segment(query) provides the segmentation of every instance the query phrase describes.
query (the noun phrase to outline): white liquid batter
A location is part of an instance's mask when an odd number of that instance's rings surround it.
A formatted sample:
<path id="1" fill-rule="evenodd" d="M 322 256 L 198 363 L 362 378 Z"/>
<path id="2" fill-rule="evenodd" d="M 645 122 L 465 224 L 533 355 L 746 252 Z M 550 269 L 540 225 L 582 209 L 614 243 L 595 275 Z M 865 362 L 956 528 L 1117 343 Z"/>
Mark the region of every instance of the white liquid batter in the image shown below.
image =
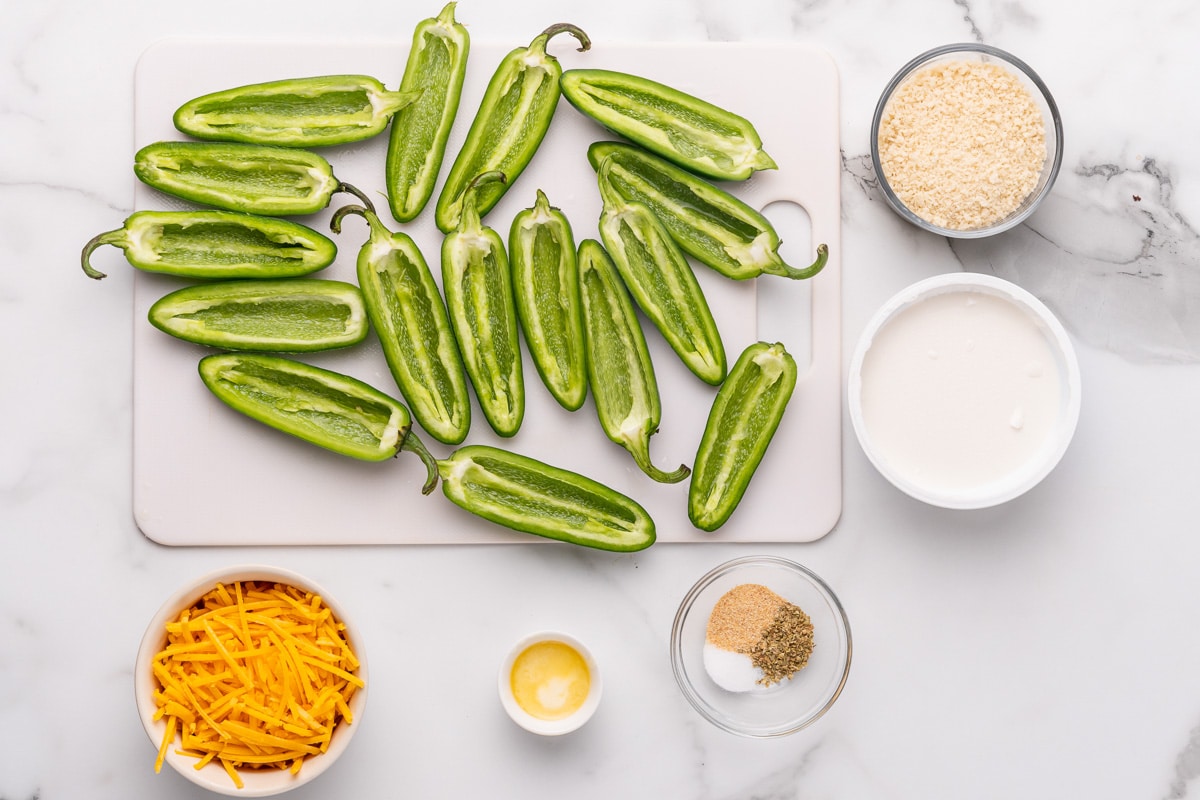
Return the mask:
<path id="1" fill-rule="evenodd" d="M 1053 350 L 1035 320 L 1007 300 L 983 292 L 957 291 L 931 296 L 901 311 L 880 330 L 863 359 L 861 392 L 863 423 L 875 450 L 891 469 L 918 486 L 946 491 L 973 489 L 1003 478 L 1022 468 L 1047 442 L 1058 419 L 1063 389 Z"/>

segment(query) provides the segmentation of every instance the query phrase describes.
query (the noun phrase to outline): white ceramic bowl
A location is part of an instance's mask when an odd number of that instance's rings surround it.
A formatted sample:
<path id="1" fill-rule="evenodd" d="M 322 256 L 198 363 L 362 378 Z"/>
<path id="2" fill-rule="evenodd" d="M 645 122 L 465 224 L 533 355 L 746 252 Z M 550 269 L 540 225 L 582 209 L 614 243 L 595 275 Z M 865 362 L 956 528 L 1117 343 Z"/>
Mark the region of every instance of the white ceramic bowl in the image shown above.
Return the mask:
<path id="1" fill-rule="evenodd" d="M 1059 463 L 1073 436 L 1080 412 L 1081 378 L 1074 349 L 1063 326 L 1047 307 L 1027 291 L 1008 281 L 989 275 L 973 273 L 951 273 L 924 279 L 902 290 L 886 302 L 869 321 L 854 352 L 849 369 L 848 395 L 849 415 L 858 440 L 869 460 L 890 482 L 910 496 L 936 506 L 955 509 L 975 509 L 993 506 L 1018 497 L 1040 482 Z M 1042 339 L 1051 355 L 1050 376 L 1058 380 L 1059 396 L 1048 429 L 1025 460 L 976 484 L 951 486 L 932 479 L 889 456 L 882 445 L 880 431 L 873 429 L 864 412 L 864 363 L 870 353 L 900 315 L 942 294 L 979 292 L 999 299 L 1017 309 Z M 915 374 L 910 378 L 914 391 L 928 391 L 938 387 L 925 385 Z M 946 420 L 946 430 L 950 430 L 951 421 Z"/>
<path id="2" fill-rule="evenodd" d="M 596 660 L 589 649 L 575 637 L 559 631 L 540 631 L 523 637 L 515 643 L 501 663 L 498 675 L 498 689 L 501 705 L 513 721 L 522 728 L 538 735 L 557 736 L 577 730 L 593 716 L 600 702 L 603 688 L 602 676 Z M 589 693 L 583 704 L 576 712 L 565 718 L 553 720 L 540 719 L 526 712 L 517 702 L 513 693 L 511 679 L 514 664 L 519 655 L 529 647 L 539 642 L 561 642 L 578 652 L 586 664 L 589 674 Z"/>
<path id="3" fill-rule="evenodd" d="M 903 66 L 888 83 L 879 98 L 870 129 L 870 151 L 875 172 L 886 201 L 899 216 L 916 226 L 932 233 L 953 238 L 979 238 L 993 235 L 1017 226 L 1032 214 L 1050 192 L 1060 170 L 1063 151 L 1063 128 L 1058 108 L 1047 86 L 1028 64 L 1006 51 L 987 45 L 975 43 L 959 43 L 941 46 L 920 54 Z M 1045 129 L 1046 155 L 1037 181 L 1031 193 L 1011 213 L 989 225 L 967 229 L 942 227 L 913 212 L 896 193 L 883 170 L 879 148 L 879 132 L 885 111 L 893 95 L 909 77 L 921 70 L 939 63 L 952 61 L 980 62 L 1000 66 L 1019 80 L 1041 112 Z"/>
<path id="4" fill-rule="evenodd" d="M 220 764 L 212 761 L 199 770 L 195 769 L 196 759 L 176 754 L 175 747 L 168 747 L 165 762 L 190 781 L 214 793 L 240 797 L 262 797 L 280 794 L 308 783 L 328 769 L 344 751 L 360 725 L 369 686 L 367 662 L 361 635 L 343 607 L 327 592 L 314 582 L 292 571 L 267 565 L 239 565 L 208 573 L 188 582 L 166 600 L 151 620 L 141 642 L 135 663 L 134 676 L 135 699 L 142 724 L 155 749 L 148 756 L 147 769 L 151 766 L 166 729 L 166 722 L 153 719 L 156 708 L 154 696 L 157 686 L 151 667 L 154 658 L 166 641 L 166 623 L 175 619 L 184 608 L 190 607 L 220 582 L 228 584 L 237 581 L 269 581 L 289 585 L 320 595 L 324 603 L 346 627 L 346 635 L 359 661 L 358 676 L 368 685 L 355 692 L 350 702 L 354 723 L 337 725 L 326 753 L 306 758 L 298 774 L 294 775 L 284 769 L 240 770 L 239 774 L 244 782 L 244 788 L 238 789 Z"/>
<path id="5" fill-rule="evenodd" d="M 670 646 L 671 667 L 681 692 L 697 712 L 714 725 L 730 733 L 753 738 L 773 738 L 795 733 L 814 723 L 829 710 L 840 695 L 847 681 L 852 657 L 852 642 L 848 619 L 842 605 L 830 587 L 812 571 L 792 561 L 774 556 L 754 556 L 735 559 L 717 566 L 699 579 L 682 600 L 673 624 Z M 731 589 L 745 583 L 762 584 L 809 615 L 813 626 L 814 648 L 807 664 L 794 677 L 763 691 L 731 692 L 721 688 L 709 674 L 704 664 L 704 650 L 709 619 L 719 599 Z"/>

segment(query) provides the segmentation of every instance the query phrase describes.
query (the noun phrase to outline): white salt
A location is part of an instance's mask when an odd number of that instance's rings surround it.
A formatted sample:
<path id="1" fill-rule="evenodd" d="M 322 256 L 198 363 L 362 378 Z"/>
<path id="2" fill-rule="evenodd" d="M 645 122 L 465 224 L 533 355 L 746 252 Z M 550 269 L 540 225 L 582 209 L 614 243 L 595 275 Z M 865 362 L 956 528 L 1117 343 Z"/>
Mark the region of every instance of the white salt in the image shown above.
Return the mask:
<path id="1" fill-rule="evenodd" d="M 722 689 L 732 692 L 747 692 L 766 689 L 757 682 L 765 676 L 762 669 L 754 665 L 749 655 L 727 650 L 706 641 L 703 650 L 703 664 L 710 678 Z"/>

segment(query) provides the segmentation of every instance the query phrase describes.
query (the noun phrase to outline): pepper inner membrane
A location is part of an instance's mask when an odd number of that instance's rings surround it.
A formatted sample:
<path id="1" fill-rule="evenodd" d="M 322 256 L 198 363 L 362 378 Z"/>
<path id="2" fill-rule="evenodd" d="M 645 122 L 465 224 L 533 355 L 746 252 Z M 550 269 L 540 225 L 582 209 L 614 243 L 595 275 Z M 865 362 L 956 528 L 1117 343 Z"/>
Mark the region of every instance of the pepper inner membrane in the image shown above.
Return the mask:
<path id="1" fill-rule="evenodd" d="M 347 394 L 311 378 L 243 362 L 223 370 L 220 377 L 228 389 L 254 403 L 272 409 L 278 416 L 296 418 L 306 426 L 328 432 L 337 439 L 354 441 L 377 447 L 393 416 L 393 408 L 364 396 L 353 396 L 354 407 L 346 406 Z"/>
<path id="2" fill-rule="evenodd" d="M 274 338 L 279 330 L 287 330 L 290 337 L 314 340 L 345 335 L 353 311 L 343 302 L 329 298 L 295 295 L 272 298 L 252 297 L 243 301 L 227 300 L 207 307 L 173 315 L 175 319 L 196 321 L 203 324 L 205 328 L 236 334 Z"/>
<path id="3" fill-rule="evenodd" d="M 368 122 L 372 115 L 372 107 L 368 93 L 363 89 L 338 91 L 328 91 L 315 94 L 258 94 L 216 100 L 197 105 L 195 115 L 205 117 L 204 124 L 213 128 L 230 127 L 272 127 L 278 125 L 294 125 L 296 120 L 302 118 L 324 118 L 331 122 L 326 129 L 335 130 L 341 127 L 356 127 L 363 122 L 355 123 L 353 118 L 364 116 Z"/>
<path id="4" fill-rule="evenodd" d="M 497 459 L 477 456 L 473 459 L 481 473 L 469 470 L 463 481 L 464 486 L 474 497 L 485 498 L 495 505 L 515 511 L 518 515 L 538 519 L 555 519 L 582 529 L 599 525 L 617 531 L 627 531 L 636 526 L 638 520 L 625 505 L 613 502 L 604 495 L 589 491 L 570 482 Z"/>
<path id="5" fill-rule="evenodd" d="M 170 224 L 161 226 L 158 247 L 163 261 L 186 264 L 217 264 L 252 263 L 268 265 L 277 264 L 289 264 L 307 259 L 312 251 L 303 243 L 284 240 L 247 226 L 224 223 L 184 225 Z"/>

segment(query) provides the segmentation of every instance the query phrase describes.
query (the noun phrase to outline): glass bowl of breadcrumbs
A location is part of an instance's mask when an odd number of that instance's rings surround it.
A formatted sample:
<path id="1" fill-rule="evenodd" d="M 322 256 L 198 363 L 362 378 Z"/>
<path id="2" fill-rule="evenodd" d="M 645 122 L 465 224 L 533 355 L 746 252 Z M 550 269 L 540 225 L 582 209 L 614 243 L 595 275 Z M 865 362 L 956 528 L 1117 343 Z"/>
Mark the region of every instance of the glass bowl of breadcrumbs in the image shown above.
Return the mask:
<path id="1" fill-rule="evenodd" d="M 830 586 L 807 567 L 784 558 L 763 555 L 738 558 L 716 566 L 698 580 L 681 601 L 672 629 L 670 649 L 672 669 L 681 693 L 701 716 L 724 731 L 751 738 L 778 738 L 807 728 L 828 712 L 842 692 L 849 675 L 853 642 L 846 613 Z"/>
<path id="2" fill-rule="evenodd" d="M 889 81 L 877 105 L 871 128 L 871 154 L 875 172 L 888 204 L 903 218 L 926 231 L 952 238 L 980 238 L 1006 231 L 1026 220 L 1050 192 L 1061 165 L 1063 137 L 1060 113 L 1046 84 L 1025 62 L 1002 50 L 985 44 L 961 43 L 934 48 L 912 59 Z"/>

